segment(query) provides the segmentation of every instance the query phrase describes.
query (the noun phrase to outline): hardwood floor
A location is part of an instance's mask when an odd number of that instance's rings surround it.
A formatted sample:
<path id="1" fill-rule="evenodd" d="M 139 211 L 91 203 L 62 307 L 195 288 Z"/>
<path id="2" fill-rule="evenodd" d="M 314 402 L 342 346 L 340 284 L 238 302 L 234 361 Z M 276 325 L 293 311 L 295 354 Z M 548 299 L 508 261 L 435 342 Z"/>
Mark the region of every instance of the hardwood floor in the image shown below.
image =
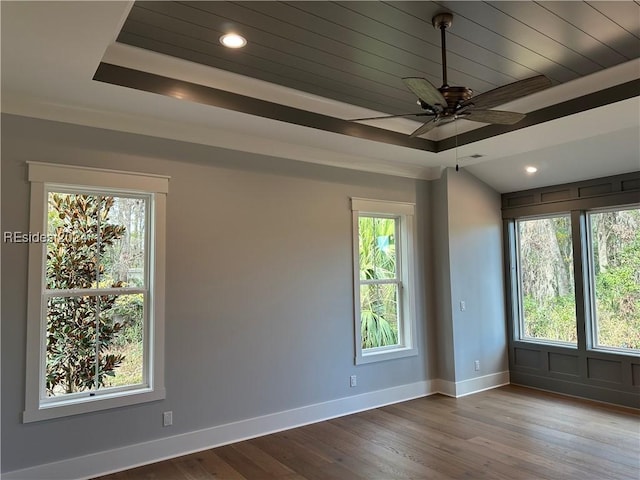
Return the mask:
<path id="1" fill-rule="evenodd" d="M 639 480 L 640 476 L 640 416 L 638 411 L 595 403 L 515 386 L 508 386 L 457 399 L 437 395 L 405 402 L 261 437 L 102 477 L 98 480 L 197 480 L 216 479 L 339 480 L 452 479 L 530 480 L 549 479 Z"/>

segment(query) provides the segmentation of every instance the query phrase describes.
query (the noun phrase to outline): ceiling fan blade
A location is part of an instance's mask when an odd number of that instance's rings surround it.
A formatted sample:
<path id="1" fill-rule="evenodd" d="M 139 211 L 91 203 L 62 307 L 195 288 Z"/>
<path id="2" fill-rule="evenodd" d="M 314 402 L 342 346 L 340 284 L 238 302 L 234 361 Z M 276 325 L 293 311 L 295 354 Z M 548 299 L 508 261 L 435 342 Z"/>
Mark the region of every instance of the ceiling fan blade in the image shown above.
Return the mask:
<path id="1" fill-rule="evenodd" d="M 423 116 L 432 116 L 435 114 L 424 112 L 417 113 L 411 113 L 395 115 L 382 116 L 362 118 L 352 119 L 348 121 L 360 121 L 371 120 L 386 119 L 395 118 L 410 117 L 414 116 L 418 117 Z"/>
<path id="2" fill-rule="evenodd" d="M 511 125 L 517 123 L 527 116 L 522 113 L 493 110 L 477 110 L 473 109 L 468 111 L 462 118 L 476 122 Z"/>
<path id="3" fill-rule="evenodd" d="M 551 81 L 543 75 L 533 77 L 502 86 L 481 94 L 463 102 L 461 106 L 473 104 L 475 108 L 482 109 L 489 109 L 529 95 L 545 89 L 551 86 Z"/>
<path id="4" fill-rule="evenodd" d="M 447 101 L 440 91 L 432 84 L 424 78 L 416 77 L 407 77 L 402 79 L 406 86 L 410 90 L 421 100 L 425 103 L 430 106 L 440 105 L 444 107 L 447 105 Z"/>
<path id="5" fill-rule="evenodd" d="M 416 137 L 424 134 L 428 132 L 438 126 L 438 124 L 435 120 L 435 118 L 425 123 L 420 127 L 410 134 L 410 137 Z"/>

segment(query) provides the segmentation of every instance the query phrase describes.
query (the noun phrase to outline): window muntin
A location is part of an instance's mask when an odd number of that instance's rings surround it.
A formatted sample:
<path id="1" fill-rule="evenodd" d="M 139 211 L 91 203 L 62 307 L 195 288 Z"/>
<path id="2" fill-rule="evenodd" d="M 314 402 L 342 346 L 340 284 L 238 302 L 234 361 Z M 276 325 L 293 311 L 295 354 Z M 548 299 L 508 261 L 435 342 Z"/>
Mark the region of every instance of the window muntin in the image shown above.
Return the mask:
<path id="1" fill-rule="evenodd" d="M 169 177 L 159 175 L 34 162 L 28 162 L 29 180 L 31 184 L 30 215 L 30 241 L 29 248 L 26 379 L 24 423 L 78 414 L 162 399 L 165 395 L 164 382 L 164 327 L 165 213 Z M 129 327 L 125 339 L 124 329 L 119 330 L 109 345 L 101 344 L 102 350 L 96 348 L 97 359 L 115 359 L 123 346 L 137 351 L 128 358 L 133 362 L 126 374 L 103 375 L 101 383 L 98 362 L 85 355 L 84 373 L 69 381 L 68 371 L 66 383 L 56 389 L 54 377 L 61 373 L 54 365 L 61 355 L 73 356 L 74 351 L 61 344 L 47 351 L 49 327 L 54 328 L 53 309 L 64 307 L 75 312 L 79 303 L 84 304 L 84 313 L 78 317 L 83 340 L 90 350 L 95 344 L 96 334 L 105 335 L 104 325 L 91 322 L 102 316 L 105 324 L 123 323 L 125 316 Z M 57 267 L 52 262 L 58 246 L 51 240 L 61 223 L 54 218 L 59 212 L 48 209 L 54 193 L 65 199 L 70 195 L 113 197 L 112 213 L 129 211 L 138 207 L 135 223 L 125 222 L 129 229 L 128 235 L 121 235 L 100 252 L 98 237 L 78 228 L 71 228 L 68 237 L 72 243 Z M 78 271 L 63 266 L 75 256 L 84 258 L 84 283 L 78 279 Z M 94 216 L 98 218 L 106 209 L 99 205 Z M 74 283 L 64 284 L 65 276 L 75 278 Z M 98 232 L 96 220 L 89 231 Z M 52 268 L 62 268 L 57 277 Z M 101 301 L 110 308 L 100 310 Z M 50 376 L 47 385 L 47 362 Z M 113 267 L 100 270 L 100 265 Z M 74 383 L 78 388 L 67 388 Z"/>
<path id="2" fill-rule="evenodd" d="M 640 208 L 634 208 L 594 211 L 587 213 L 589 234 L 590 285 L 593 322 L 591 326 L 593 348 L 613 350 L 631 353 L 640 353 Z"/>
<path id="3" fill-rule="evenodd" d="M 413 272 L 414 233 L 413 226 L 414 205 L 400 202 L 388 202 L 353 198 L 352 202 L 354 233 L 354 307 L 356 364 L 403 357 L 416 354 Z"/>
<path id="4" fill-rule="evenodd" d="M 577 345 L 577 332 L 575 290 L 571 220 L 568 214 L 539 218 L 521 219 L 516 222 L 518 287 L 519 339 L 528 341 L 559 342 L 566 344 Z"/>
<path id="5" fill-rule="evenodd" d="M 145 354 L 148 334 L 147 307 L 149 294 L 146 267 L 149 263 L 148 232 L 151 197 L 117 192 L 84 190 L 78 188 L 52 187 L 47 190 L 47 234 L 43 320 L 46 333 L 44 380 L 41 403 L 51 403 L 63 398 L 94 396 L 115 388 L 123 390 L 147 386 L 148 358 Z"/>

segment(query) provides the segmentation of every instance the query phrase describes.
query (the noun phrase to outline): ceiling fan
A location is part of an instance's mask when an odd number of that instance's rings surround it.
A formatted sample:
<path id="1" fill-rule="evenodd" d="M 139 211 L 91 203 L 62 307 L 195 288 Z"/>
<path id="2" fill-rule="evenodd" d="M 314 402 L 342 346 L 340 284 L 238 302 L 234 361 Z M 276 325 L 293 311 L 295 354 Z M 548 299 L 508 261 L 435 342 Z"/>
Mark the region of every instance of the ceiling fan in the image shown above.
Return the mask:
<path id="1" fill-rule="evenodd" d="M 526 115 L 522 113 L 506 111 L 490 110 L 494 107 L 548 88 L 551 84 L 550 80 L 543 75 L 536 76 L 499 87 L 474 97 L 471 89 L 460 86 L 448 86 L 447 80 L 446 45 L 445 30 L 451 27 L 453 18 L 452 13 L 441 13 L 432 18 L 433 27 L 441 30 L 442 66 L 443 85 L 438 89 L 426 79 L 418 77 L 407 77 L 402 79 L 408 89 L 418 97 L 418 103 L 424 111 L 419 113 L 414 113 L 373 117 L 355 119 L 351 121 L 358 121 L 405 117 L 432 117 L 409 136 L 416 137 L 424 134 L 436 127 L 460 118 L 485 123 L 510 125 L 521 121 Z"/>

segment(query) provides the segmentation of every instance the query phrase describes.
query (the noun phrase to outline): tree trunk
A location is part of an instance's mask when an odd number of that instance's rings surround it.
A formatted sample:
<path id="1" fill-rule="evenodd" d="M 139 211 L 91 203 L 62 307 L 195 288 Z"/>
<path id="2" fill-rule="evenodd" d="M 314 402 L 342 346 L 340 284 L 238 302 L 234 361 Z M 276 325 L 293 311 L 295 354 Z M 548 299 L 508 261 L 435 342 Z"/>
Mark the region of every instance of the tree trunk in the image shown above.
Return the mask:
<path id="1" fill-rule="evenodd" d="M 598 244 L 598 268 L 595 270 L 598 272 L 603 272 L 607 270 L 609 265 L 608 244 L 608 231 L 607 224 L 605 216 L 601 216 L 600 220 L 597 222 L 596 231 L 596 236 Z"/>
<path id="2" fill-rule="evenodd" d="M 547 224 L 551 234 L 549 236 L 552 241 L 551 248 L 552 261 L 556 275 L 557 291 L 559 296 L 565 296 L 571 293 L 571 287 L 570 283 L 571 277 L 569 270 L 572 266 L 565 263 L 557 233 L 557 226 L 554 224 L 553 219 L 548 219 Z"/>

